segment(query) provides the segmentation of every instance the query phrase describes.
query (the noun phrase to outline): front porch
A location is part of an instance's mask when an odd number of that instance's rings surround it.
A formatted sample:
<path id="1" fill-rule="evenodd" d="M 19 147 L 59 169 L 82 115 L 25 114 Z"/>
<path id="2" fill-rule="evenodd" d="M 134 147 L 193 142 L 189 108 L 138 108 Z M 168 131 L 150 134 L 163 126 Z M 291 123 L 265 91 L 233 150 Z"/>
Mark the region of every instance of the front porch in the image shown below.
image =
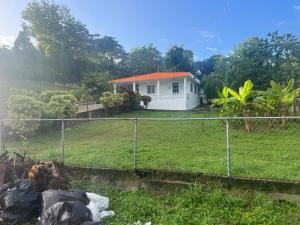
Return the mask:
<path id="1" fill-rule="evenodd" d="M 131 91 L 136 92 L 142 95 L 148 95 L 152 97 L 157 99 L 160 98 L 171 98 L 186 97 L 187 89 L 187 78 L 185 77 L 183 78 L 157 80 L 139 81 L 129 82 L 115 83 L 113 84 L 114 88 L 114 93 L 117 93 L 119 87 L 120 88 L 124 88 Z"/>

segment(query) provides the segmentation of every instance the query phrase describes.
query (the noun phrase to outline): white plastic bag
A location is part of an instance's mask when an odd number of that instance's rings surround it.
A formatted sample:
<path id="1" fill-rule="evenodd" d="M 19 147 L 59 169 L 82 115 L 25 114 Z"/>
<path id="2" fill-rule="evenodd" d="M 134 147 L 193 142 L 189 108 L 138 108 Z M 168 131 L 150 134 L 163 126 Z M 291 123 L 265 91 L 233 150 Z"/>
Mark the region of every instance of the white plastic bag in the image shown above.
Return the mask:
<path id="1" fill-rule="evenodd" d="M 109 206 L 109 198 L 92 193 L 86 192 L 87 196 L 90 200 L 90 202 L 88 206 L 87 207 L 91 206 L 99 212 L 102 211 L 106 210 Z"/>
<path id="2" fill-rule="evenodd" d="M 109 206 L 109 198 L 92 193 L 88 193 L 87 191 L 87 196 L 90 200 L 90 202 L 87 206 L 91 211 L 93 215 L 93 222 L 102 221 L 107 217 L 113 216 L 115 215 L 114 211 L 105 211 Z"/>
<path id="3" fill-rule="evenodd" d="M 98 219 L 100 219 L 96 221 L 102 221 L 106 219 L 108 217 L 110 217 L 115 216 L 115 212 L 111 210 L 112 211 L 103 211 L 98 214 Z"/>
<path id="4" fill-rule="evenodd" d="M 151 225 L 153 223 L 150 222 L 146 222 L 148 223 L 142 224 L 142 222 L 140 221 L 135 222 L 133 225 Z"/>

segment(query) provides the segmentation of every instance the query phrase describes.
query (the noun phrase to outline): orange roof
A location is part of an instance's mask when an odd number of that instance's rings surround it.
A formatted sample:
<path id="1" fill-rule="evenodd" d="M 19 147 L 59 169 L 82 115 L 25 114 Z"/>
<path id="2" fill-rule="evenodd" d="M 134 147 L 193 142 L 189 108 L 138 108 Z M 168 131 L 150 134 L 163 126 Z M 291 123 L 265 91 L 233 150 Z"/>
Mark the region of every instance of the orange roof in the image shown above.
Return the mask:
<path id="1" fill-rule="evenodd" d="M 181 77 L 186 77 L 192 75 L 190 72 L 154 72 L 156 73 L 152 73 L 139 75 L 128 77 L 112 80 L 109 82 L 114 83 L 130 82 L 137 81 L 153 80 L 162 79 L 172 78 Z"/>

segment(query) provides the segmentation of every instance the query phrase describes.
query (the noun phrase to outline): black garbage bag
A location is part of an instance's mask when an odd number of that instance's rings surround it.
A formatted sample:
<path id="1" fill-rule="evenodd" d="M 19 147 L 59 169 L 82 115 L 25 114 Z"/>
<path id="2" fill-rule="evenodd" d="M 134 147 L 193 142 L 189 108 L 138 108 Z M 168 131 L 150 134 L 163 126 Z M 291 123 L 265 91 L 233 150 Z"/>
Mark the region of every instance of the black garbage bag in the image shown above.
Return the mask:
<path id="1" fill-rule="evenodd" d="M 39 214 L 40 204 L 40 198 L 39 194 L 35 189 L 30 180 L 20 180 L 20 181 L 13 183 L 8 184 L 2 189 L 4 198 L 4 203 L 2 209 L 4 211 L 0 214 L 0 218 L 6 221 L 14 222 L 15 223 L 28 221 Z M 6 193 L 4 194 L 5 190 L 6 188 Z"/>
<path id="2" fill-rule="evenodd" d="M 67 201 L 63 202 L 58 202 L 54 204 L 44 211 L 43 212 L 39 220 L 39 224 L 42 225 L 80 225 L 83 223 L 88 221 L 92 221 L 93 216 L 91 212 L 84 204 L 79 201 Z"/>
<path id="3" fill-rule="evenodd" d="M 7 195 L 7 191 L 15 186 L 15 184 L 13 183 L 7 183 L 3 185 L 2 185 L 0 189 L 0 211 L 2 211 L 5 207 L 5 196 Z"/>
<path id="4" fill-rule="evenodd" d="M 87 221 L 89 222 L 85 222 L 80 225 L 104 225 L 104 222 L 95 222 Z"/>
<path id="5" fill-rule="evenodd" d="M 88 205 L 90 200 L 88 198 L 85 192 L 81 191 L 82 190 L 77 190 L 73 192 L 57 190 L 47 190 L 42 193 L 42 212 L 47 210 L 50 207 L 56 203 L 60 202 L 73 201 L 78 201 L 85 205 Z"/>

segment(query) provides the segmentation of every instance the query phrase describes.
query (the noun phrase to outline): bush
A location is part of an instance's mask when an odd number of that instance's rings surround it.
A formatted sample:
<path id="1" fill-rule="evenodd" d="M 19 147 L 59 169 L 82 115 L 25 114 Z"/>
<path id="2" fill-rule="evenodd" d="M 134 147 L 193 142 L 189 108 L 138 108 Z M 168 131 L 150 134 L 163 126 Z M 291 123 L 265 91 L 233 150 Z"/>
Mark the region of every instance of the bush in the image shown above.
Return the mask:
<path id="1" fill-rule="evenodd" d="M 104 108 L 106 109 L 110 108 L 114 106 L 114 101 L 113 94 L 110 92 L 104 92 L 100 98 L 100 101 Z"/>
<path id="2" fill-rule="evenodd" d="M 145 105 L 146 110 L 148 108 L 150 101 L 151 103 L 152 98 L 149 96 L 145 95 L 141 97 L 141 102 L 142 100 L 144 107 Z"/>
<path id="3" fill-rule="evenodd" d="M 60 118 L 58 119 L 66 118 L 70 118 L 75 117 L 76 114 L 78 110 L 78 106 L 76 105 L 77 101 L 73 94 L 63 94 L 61 95 L 56 95 L 52 96 L 49 102 L 46 107 L 47 110 L 46 115 L 49 118 Z"/>
<path id="4" fill-rule="evenodd" d="M 110 92 L 104 92 L 100 98 L 100 101 L 101 103 L 105 109 L 106 113 L 107 114 L 110 108 L 116 107 L 119 113 L 119 107 L 124 104 L 125 99 L 126 101 L 127 96 L 123 93 L 116 93 L 114 94 Z"/>
<path id="5" fill-rule="evenodd" d="M 14 94 L 9 97 L 8 102 L 8 109 L 9 119 L 13 119 L 12 120 L 10 125 L 17 135 L 23 138 L 33 135 L 38 129 L 40 124 L 40 121 L 22 121 L 22 119 L 37 119 L 41 118 L 42 112 L 43 114 L 44 107 L 43 103 L 32 96 L 30 96 L 19 94 Z"/>
<path id="6" fill-rule="evenodd" d="M 126 108 L 127 112 L 128 111 L 139 109 L 141 108 L 140 101 L 141 103 L 141 95 L 132 91 L 124 90 L 123 91 L 124 96 L 125 94 L 125 99 L 124 104 Z"/>
<path id="7" fill-rule="evenodd" d="M 50 101 L 52 96 L 61 95 L 69 94 L 71 92 L 65 91 L 50 91 L 49 90 L 41 92 L 40 96 L 39 97 L 42 102 L 48 104 Z"/>
<path id="8" fill-rule="evenodd" d="M 220 98 L 213 100 L 214 105 L 222 106 L 221 112 L 221 116 L 239 116 L 243 117 L 256 116 L 289 116 L 291 108 L 300 93 L 300 88 L 294 89 L 294 80 L 290 80 L 288 84 L 285 86 L 278 84 L 277 85 L 274 81 L 270 81 L 271 88 L 270 88 L 265 91 L 253 91 L 253 83 L 248 79 L 241 88 L 237 91 L 225 86 L 223 89 L 222 93 L 218 93 Z M 244 119 L 245 127 L 247 131 L 252 130 L 248 119 Z M 281 126 L 285 128 L 286 119 L 282 118 Z M 274 125 L 270 123 L 269 125 L 271 129 Z"/>

